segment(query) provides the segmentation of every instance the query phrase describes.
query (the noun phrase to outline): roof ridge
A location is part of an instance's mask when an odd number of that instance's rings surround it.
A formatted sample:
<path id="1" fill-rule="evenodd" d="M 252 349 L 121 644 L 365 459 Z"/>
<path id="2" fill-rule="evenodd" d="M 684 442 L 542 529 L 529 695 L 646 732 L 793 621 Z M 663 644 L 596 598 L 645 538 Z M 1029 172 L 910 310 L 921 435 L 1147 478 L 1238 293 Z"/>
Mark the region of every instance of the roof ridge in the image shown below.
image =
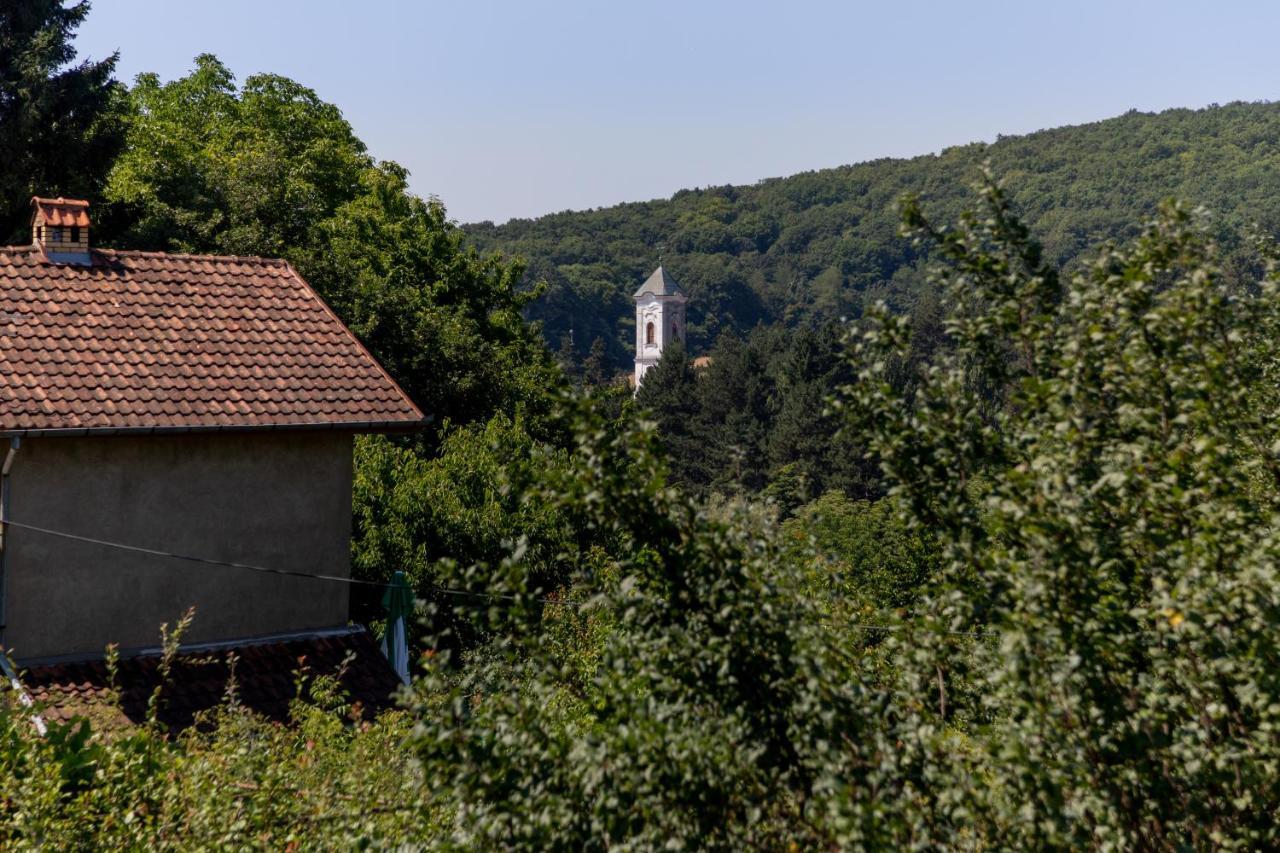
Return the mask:
<path id="1" fill-rule="evenodd" d="M 119 256 L 164 258 L 182 260 L 200 260 L 213 261 L 218 260 L 240 262 L 254 262 L 276 264 L 288 266 L 290 262 L 283 258 L 260 256 L 248 256 L 198 253 L 185 253 L 143 250 L 104 248 L 94 247 L 92 251 Z"/>
<path id="2" fill-rule="evenodd" d="M 86 199 L 67 198 L 62 196 L 56 197 L 50 197 L 32 196 L 32 202 L 50 205 L 64 205 L 78 207 L 88 207 L 89 203 Z"/>
<path id="3" fill-rule="evenodd" d="M 286 259 L 276 257 L 194 253 L 185 253 L 143 250 L 120 249 L 104 247 L 92 247 L 91 252 L 116 256 L 186 260 L 223 261 L 234 262 L 251 262 L 289 266 L 290 262 Z M 41 248 L 33 243 L 23 245 L 0 245 L 0 253 L 41 252 Z"/>

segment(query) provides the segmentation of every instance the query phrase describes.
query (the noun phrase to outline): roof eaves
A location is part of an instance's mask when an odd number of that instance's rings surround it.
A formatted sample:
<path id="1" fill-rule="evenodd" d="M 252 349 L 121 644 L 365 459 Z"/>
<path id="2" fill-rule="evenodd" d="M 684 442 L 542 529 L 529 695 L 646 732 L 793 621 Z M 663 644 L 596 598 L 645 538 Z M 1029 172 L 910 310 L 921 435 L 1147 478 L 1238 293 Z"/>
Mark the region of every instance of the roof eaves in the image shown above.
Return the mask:
<path id="1" fill-rule="evenodd" d="M 385 432 L 406 432 L 425 428 L 432 420 L 424 416 L 418 419 L 363 421 L 314 422 L 222 425 L 187 425 L 165 426 L 35 428 L 27 429 L 0 429 L 0 437 L 73 437 L 200 433 L 280 432 L 287 431 L 341 431 L 362 433 Z"/>
<path id="2" fill-rule="evenodd" d="M 358 622 L 342 626 L 296 631 L 197 643 L 182 643 L 177 650 L 177 654 L 201 654 L 277 643 L 351 636 L 365 633 L 368 629 Z M 22 668 L 97 661 L 104 659 L 104 653 L 98 652 L 87 654 L 67 654 L 14 660 Z M 162 646 L 119 649 L 115 652 L 118 658 L 124 660 L 140 657 L 159 656 L 165 651 Z"/>

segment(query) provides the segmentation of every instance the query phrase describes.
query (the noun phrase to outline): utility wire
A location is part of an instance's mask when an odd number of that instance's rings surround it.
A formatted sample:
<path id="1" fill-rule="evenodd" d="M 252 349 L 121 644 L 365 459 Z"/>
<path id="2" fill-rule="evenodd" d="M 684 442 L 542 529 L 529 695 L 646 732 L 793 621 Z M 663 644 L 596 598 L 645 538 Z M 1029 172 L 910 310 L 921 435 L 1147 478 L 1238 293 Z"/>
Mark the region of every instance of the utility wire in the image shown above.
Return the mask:
<path id="1" fill-rule="evenodd" d="M 843 623 L 842 627 L 846 627 L 869 631 L 877 631 L 889 633 L 901 631 L 914 631 L 939 635 L 958 636 L 972 636 L 976 637 L 991 636 L 998 632 L 988 631 L 972 631 L 928 629 L 906 624 L 890 625 L 877 625 L 861 623 Z"/>
<path id="2" fill-rule="evenodd" d="M 208 565 L 213 565 L 287 576 L 307 578 L 358 585 L 376 586 L 384 588 L 389 587 L 387 583 L 329 575 L 307 573 L 301 571 L 253 565 L 177 553 L 94 538 L 9 520 L 2 523 L 7 527 L 13 527 L 65 539 L 148 555 L 176 559 Z"/>
<path id="3" fill-rule="evenodd" d="M 387 589 L 391 587 L 389 583 L 249 564 L 178 553 L 96 538 L 10 520 L 0 521 L 0 526 L 23 529 L 49 536 L 115 549 L 202 564 L 270 574 Z M 862 623 L 845 623 L 847 627 L 868 631 L 889 633 L 910 630 L 939 635 L 987 637 L 995 632 L 988 631 L 961 631 L 928 629 L 905 625 L 877 625 Z M 428 590 L 452 596 L 519 602 L 525 600 L 517 595 L 465 590 L 431 585 Z M 588 602 L 539 597 L 533 600 L 546 604 L 577 607 L 584 607 Z"/>
<path id="4" fill-rule="evenodd" d="M 386 589 L 392 587 L 389 583 L 256 565 L 172 552 L 91 537 L 5 519 L 0 526 L 24 529 L 41 534 L 109 548 L 202 564 L 284 576 L 318 580 Z M 518 602 L 525 599 L 515 595 L 463 590 L 432 585 L 429 590 L 450 595 L 488 599 L 498 599 Z M 535 599 L 543 603 L 570 606 L 583 606 L 586 602 L 545 598 Z"/>

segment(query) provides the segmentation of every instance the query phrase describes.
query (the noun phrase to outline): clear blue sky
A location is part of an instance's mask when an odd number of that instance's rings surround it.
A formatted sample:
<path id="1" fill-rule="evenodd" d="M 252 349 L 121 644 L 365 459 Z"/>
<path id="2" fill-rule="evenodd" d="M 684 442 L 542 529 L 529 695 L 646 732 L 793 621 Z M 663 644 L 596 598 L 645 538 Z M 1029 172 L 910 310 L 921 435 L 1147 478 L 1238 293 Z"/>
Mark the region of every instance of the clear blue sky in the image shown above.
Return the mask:
<path id="1" fill-rule="evenodd" d="M 496 220 L 666 196 L 683 187 L 738 183 L 885 156 L 909 156 L 971 141 L 1100 119 L 1126 111 L 1280 98 L 1280 4 L 1256 2 L 1091 2 L 897 2 L 578 0 L 569 2 L 436 0 L 98 0 L 76 43 L 82 55 L 97 57 L 118 49 L 122 79 L 153 70 L 166 79 L 184 74 L 202 51 L 216 54 L 241 77 L 267 70 L 297 79 L 339 106 L 376 157 L 396 160 L 411 170 L 415 191 L 440 196 L 458 221 Z"/>

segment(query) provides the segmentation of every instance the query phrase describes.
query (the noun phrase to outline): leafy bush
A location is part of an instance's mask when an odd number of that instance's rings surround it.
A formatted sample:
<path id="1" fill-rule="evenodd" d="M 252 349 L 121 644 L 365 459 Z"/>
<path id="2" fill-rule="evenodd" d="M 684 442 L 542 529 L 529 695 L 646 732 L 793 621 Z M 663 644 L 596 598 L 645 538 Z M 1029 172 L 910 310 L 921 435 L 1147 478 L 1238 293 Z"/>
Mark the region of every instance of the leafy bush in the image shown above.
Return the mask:
<path id="1" fill-rule="evenodd" d="M 801 557 L 811 548 L 815 549 L 825 570 L 837 578 L 838 587 L 826 591 L 834 598 L 858 600 L 873 610 L 907 608 L 914 604 L 922 588 L 930 581 L 937 564 L 937 543 L 923 531 L 909 528 L 901 520 L 892 501 L 856 501 L 839 492 L 833 491 L 800 508 L 794 516 L 783 523 L 781 533 L 787 546 Z"/>
<path id="2" fill-rule="evenodd" d="M 438 835 L 442 814 L 432 801 L 431 790 L 404 745 L 412 723 L 402 712 L 388 712 L 373 723 L 359 721 L 331 678 L 300 675 L 303 688 L 293 706 L 291 726 L 268 722 L 235 704 L 233 695 L 200 726 L 181 733 L 165 733 L 152 712 L 145 724 L 125 730 L 94 730 L 85 719 L 48 723 L 48 733 L 41 737 L 16 692 L 6 690 L 0 700 L 0 799 L 5 804 L 0 824 L 0 843 L 7 849 L 60 849 L 325 848 L 384 846 L 412 839 L 425 844 Z M 167 637 L 166 660 L 175 655 L 181 630 Z M 164 686 L 157 691 L 157 701 L 163 701 Z"/>
<path id="3" fill-rule="evenodd" d="M 886 816 L 907 803 L 900 775 L 885 773 L 880 757 L 891 750 L 891 729 L 879 721 L 888 695 L 881 686 L 862 682 L 863 674 L 881 676 L 874 664 L 862 665 L 858 649 L 831 644 L 821 603 L 805 592 L 809 574 L 782 556 L 769 520 L 746 506 L 722 511 L 723 521 L 702 514 L 689 498 L 666 486 L 652 435 L 635 429 L 612 430 L 589 410 L 581 416 L 573 464 L 559 480 L 546 483 L 538 499 L 581 512 L 600 537 L 619 542 L 616 551 L 579 562 L 570 600 L 543 607 L 517 552 L 486 574 L 491 590 L 512 600 L 504 607 L 468 608 L 470 616 L 492 619 L 494 644 L 464 656 L 459 668 L 440 655 L 415 685 L 412 710 L 425 721 L 414 732 L 414 748 L 454 816 L 450 836 L 459 846 L 535 848 L 680 847 L 733 848 L 885 838 Z M 828 824 L 828 811 L 840 811 L 851 825 L 841 835 Z M 566 621 L 583 643 L 564 645 Z M 841 806 L 852 789 L 857 803 Z"/>
<path id="4" fill-rule="evenodd" d="M 386 581 L 398 570 L 405 571 L 420 600 L 442 606 L 445 614 L 453 613 L 448 606 L 456 595 L 472 592 L 481 596 L 489 586 L 483 576 L 475 577 L 473 566 L 498 564 L 517 541 L 525 550 L 525 562 L 537 576 L 530 579 L 546 595 L 570 582 L 561 555 L 578 545 L 580 523 L 571 511 L 530 499 L 530 490 L 568 464 L 567 453 L 532 438 L 523 421 L 498 414 L 486 423 L 445 430 L 439 454 L 433 458 L 383 437 L 365 436 L 357 438 L 354 501 L 353 574 L 360 579 Z M 379 592 L 353 599 L 356 618 L 375 623 L 382 614 Z M 478 628 L 465 620 L 445 619 L 456 634 L 450 641 L 464 640 Z"/>
<path id="5" fill-rule="evenodd" d="M 884 377 L 889 361 L 909 348 L 906 323 L 878 308 L 859 343 L 860 378 L 847 395 L 852 416 L 868 433 L 910 521 L 937 536 L 944 565 L 927 603 L 929 624 L 937 628 L 986 631 L 993 636 L 969 671 L 993 723 L 972 733 L 976 765 L 937 765 L 938 778 L 961 795 L 945 805 L 951 821 L 970 821 L 999 846 L 1144 848 L 1272 847 L 1278 842 L 1280 685 L 1277 587 L 1275 393 L 1277 290 L 1274 274 L 1249 291 L 1225 283 L 1202 215 L 1169 203 L 1129 247 L 1106 246 L 1095 261 L 1063 284 L 1014 217 L 1001 188 L 988 181 L 983 214 L 966 216 L 956 230 L 936 229 L 910 204 L 906 218 L 918 236 L 932 240 L 954 264 L 941 280 L 950 306 L 947 332 L 955 347 L 929 369 L 914 396 L 904 398 Z M 924 673 L 952 668 L 948 645 L 927 641 L 903 663 Z M 1270 488 L 1257 488 L 1256 470 L 1268 474 Z"/>

